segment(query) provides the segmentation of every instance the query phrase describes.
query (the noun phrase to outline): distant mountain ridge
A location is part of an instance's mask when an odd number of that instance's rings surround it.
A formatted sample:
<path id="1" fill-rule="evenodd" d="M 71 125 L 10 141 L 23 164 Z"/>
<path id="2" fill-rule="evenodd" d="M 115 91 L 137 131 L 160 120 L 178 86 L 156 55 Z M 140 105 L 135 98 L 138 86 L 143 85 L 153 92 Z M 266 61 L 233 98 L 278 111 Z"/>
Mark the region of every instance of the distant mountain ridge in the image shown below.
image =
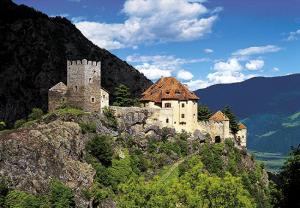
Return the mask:
<path id="1" fill-rule="evenodd" d="M 300 74 L 293 74 L 291 75 L 276 77 L 257 77 L 238 83 L 213 85 L 207 88 L 195 91 L 196 95 L 200 97 L 200 103 L 208 105 L 211 109 L 216 110 L 220 109 L 227 105 L 231 106 L 236 114 L 241 118 L 245 118 L 252 115 L 265 113 L 288 114 L 293 113 L 300 110 Z"/>
<path id="2" fill-rule="evenodd" d="M 300 142 L 300 73 L 286 76 L 268 78 L 260 77 L 253 78 L 239 83 L 214 85 L 205 89 L 197 90 L 196 93 L 200 98 L 200 102 L 207 105 L 213 110 L 221 109 L 226 105 L 230 105 L 237 116 L 246 124 L 248 131 L 247 147 L 250 149 L 263 152 L 279 152 L 284 154 L 290 151 L 291 146 L 298 146 Z"/>
<path id="3" fill-rule="evenodd" d="M 134 96 L 138 96 L 153 83 L 144 76 L 144 75 L 128 64 L 106 50 L 99 48 L 82 35 L 82 34 L 70 21 L 65 18 L 57 17 L 51 18 L 40 12 L 23 5 L 17 5 L 9 0 L 0 0 L 0 58 L 1 62 L 0 69 L 0 120 L 4 120 L 11 125 L 17 119 L 25 117 L 33 107 L 39 107 L 47 111 L 47 97 L 48 89 L 60 81 L 66 82 L 66 63 L 67 59 L 76 60 L 86 59 L 96 61 L 101 61 L 102 69 L 102 86 L 109 91 L 113 100 L 113 91 L 115 87 L 122 83 L 127 85 Z"/>

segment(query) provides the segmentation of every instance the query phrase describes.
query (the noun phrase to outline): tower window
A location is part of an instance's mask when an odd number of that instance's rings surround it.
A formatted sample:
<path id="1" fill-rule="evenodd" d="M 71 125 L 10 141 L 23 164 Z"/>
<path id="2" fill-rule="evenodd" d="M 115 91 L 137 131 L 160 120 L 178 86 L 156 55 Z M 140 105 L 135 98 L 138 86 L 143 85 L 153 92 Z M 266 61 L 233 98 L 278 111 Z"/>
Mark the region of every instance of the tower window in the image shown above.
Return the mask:
<path id="1" fill-rule="evenodd" d="M 93 82 L 92 81 L 92 78 L 89 78 L 89 83 Z"/>
<path id="2" fill-rule="evenodd" d="M 91 103 L 95 103 L 95 97 L 91 97 Z"/>
<path id="3" fill-rule="evenodd" d="M 78 90 L 78 86 L 75 86 L 75 92 L 79 91 Z"/>
<path id="4" fill-rule="evenodd" d="M 165 108 L 171 108 L 171 103 L 165 103 Z"/>
<path id="5" fill-rule="evenodd" d="M 169 123 L 169 119 L 167 117 L 166 122 L 167 123 Z"/>
<path id="6" fill-rule="evenodd" d="M 185 114 L 181 114 L 181 118 L 185 118 Z"/>

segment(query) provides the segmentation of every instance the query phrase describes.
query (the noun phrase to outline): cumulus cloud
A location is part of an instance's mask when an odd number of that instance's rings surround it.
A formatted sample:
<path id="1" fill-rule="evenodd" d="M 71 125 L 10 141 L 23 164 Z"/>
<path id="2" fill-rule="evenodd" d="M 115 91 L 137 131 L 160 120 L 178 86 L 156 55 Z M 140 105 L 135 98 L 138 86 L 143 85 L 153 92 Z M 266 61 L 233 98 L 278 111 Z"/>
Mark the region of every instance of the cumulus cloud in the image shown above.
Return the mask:
<path id="1" fill-rule="evenodd" d="M 184 70 L 180 70 L 177 74 L 177 78 L 183 80 L 190 80 L 194 77 L 192 73 L 188 71 Z"/>
<path id="2" fill-rule="evenodd" d="M 207 76 L 207 77 L 210 83 L 211 84 L 212 84 L 231 83 L 244 81 L 247 78 L 243 73 L 235 71 L 216 71 L 218 72 L 210 73 Z"/>
<path id="3" fill-rule="evenodd" d="M 263 68 L 264 64 L 264 61 L 262 60 L 251 60 L 247 63 L 246 63 L 245 67 L 249 70 L 261 70 L 259 69 Z"/>
<path id="4" fill-rule="evenodd" d="M 229 59 L 228 61 L 224 62 L 221 61 L 214 64 L 214 70 L 219 71 L 238 71 L 242 70 L 242 66 L 239 62 L 238 59 L 234 58 Z"/>
<path id="5" fill-rule="evenodd" d="M 243 49 L 240 49 L 233 53 L 232 55 L 235 56 L 248 56 L 262 54 L 276 52 L 280 51 L 281 49 L 280 47 L 273 45 L 267 45 L 265 46 L 259 46 L 251 47 Z"/>
<path id="6" fill-rule="evenodd" d="M 156 80 L 162 77 L 168 77 L 172 75 L 172 70 L 164 69 L 162 69 L 155 65 L 152 65 L 148 63 L 144 63 L 141 65 L 136 65 L 135 68 L 145 75 L 148 78 L 152 80 Z"/>
<path id="7" fill-rule="evenodd" d="M 294 41 L 299 39 L 300 37 L 300 29 L 289 33 L 289 36 L 285 39 L 288 41 Z"/>
<path id="8" fill-rule="evenodd" d="M 194 77 L 192 73 L 190 71 L 184 70 L 184 65 L 186 64 L 190 64 L 209 61 L 211 60 L 205 58 L 193 59 L 186 59 L 180 58 L 170 55 L 163 55 L 145 56 L 135 55 L 131 55 L 126 58 L 126 61 L 134 65 L 134 67 L 140 71 L 142 73 L 148 78 L 154 81 L 158 79 L 162 76 L 176 76 L 177 74 L 177 78 L 181 80 L 190 80 Z"/>
<path id="9" fill-rule="evenodd" d="M 198 39 L 211 32 L 212 27 L 217 18 L 217 13 L 211 14 L 207 8 L 200 2 L 191 2 L 187 0 L 170 0 L 166 1 L 156 0 L 127 0 L 124 4 L 122 11 L 127 17 L 127 18 L 124 22 L 120 23 L 109 24 L 100 22 L 80 21 L 75 24 L 78 29 L 89 39 L 99 46 L 109 49 L 116 49 L 128 47 L 135 47 L 138 45 L 143 43 L 176 41 L 188 41 Z"/>
<path id="10" fill-rule="evenodd" d="M 208 48 L 203 50 L 205 51 L 203 52 L 208 53 L 213 53 L 215 51 L 212 49 Z"/>
<path id="11" fill-rule="evenodd" d="M 190 81 L 183 83 L 187 85 L 190 90 L 194 91 L 198 89 L 205 88 L 209 86 L 209 83 L 207 81 L 199 80 L 190 80 Z"/>

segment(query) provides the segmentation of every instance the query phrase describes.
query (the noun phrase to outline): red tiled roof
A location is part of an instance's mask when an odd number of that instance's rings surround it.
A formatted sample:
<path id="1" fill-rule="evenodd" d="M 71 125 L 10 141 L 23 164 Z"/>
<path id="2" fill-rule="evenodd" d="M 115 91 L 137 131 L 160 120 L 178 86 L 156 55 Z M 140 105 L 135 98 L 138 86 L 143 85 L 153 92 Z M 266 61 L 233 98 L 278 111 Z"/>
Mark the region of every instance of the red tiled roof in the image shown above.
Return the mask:
<path id="1" fill-rule="evenodd" d="M 219 111 L 217 112 L 210 117 L 209 120 L 217 121 L 218 122 L 225 121 L 229 121 L 229 119 L 223 112 Z"/>
<path id="2" fill-rule="evenodd" d="M 189 100 L 198 100 L 199 98 L 184 85 L 179 82 L 176 78 L 172 77 L 163 77 L 160 79 L 154 84 L 147 89 L 142 95 L 141 101 L 152 101 L 158 103 L 162 102 L 162 100 L 180 100 L 184 101 Z"/>
<path id="3" fill-rule="evenodd" d="M 239 128 L 240 130 L 244 129 L 248 129 L 247 128 L 243 123 L 239 123 Z"/>

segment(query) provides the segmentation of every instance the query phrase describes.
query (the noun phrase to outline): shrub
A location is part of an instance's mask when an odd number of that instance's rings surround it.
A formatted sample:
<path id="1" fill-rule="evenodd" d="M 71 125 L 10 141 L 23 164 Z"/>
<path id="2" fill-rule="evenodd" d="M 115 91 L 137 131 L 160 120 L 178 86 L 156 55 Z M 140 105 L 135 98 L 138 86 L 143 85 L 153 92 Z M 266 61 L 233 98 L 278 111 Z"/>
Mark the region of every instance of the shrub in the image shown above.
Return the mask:
<path id="1" fill-rule="evenodd" d="M 28 116 L 28 120 L 31 121 L 36 120 L 41 118 L 43 114 L 43 111 L 41 109 L 37 108 L 33 108 L 32 111 Z"/>
<path id="2" fill-rule="evenodd" d="M 4 121 L 0 121 L 0 131 L 4 130 L 6 127 L 6 125 Z"/>
<path id="3" fill-rule="evenodd" d="M 14 125 L 14 129 L 15 127 L 16 129 L 21 127 L 25 122 L 26 124 L 26 120 L 24 119 L 20 119 L 16 121 Z"/>
<path id="4" fill-rule="evenodd" d="M 74 194 L 72 190 L 68 187 L 67 187 L 61 182 L 57 180 L 52 180 L 51 183 L 51 188 L 49 198 L 50 204 L 51 202 L 51 207 L 61 208 L 70 207 L 75 207 Z"/>
<path id="5" fill-rule="evenodd" d="M 94 122 L 83 122 L 79 123 L 80 126 L 83 134 L 88 133 L 96 133 L 96 123 Z"/>
<path id="6" fill-rule="evenodd" d="M 111 164 L 113 153 L 112 149 L 111 140 L 112 138 L 108 136 L 102 135 L 100 136 L 98 135 L 96 136 L 90 140 L 86 146 L 87 152 L 93 156 L 98 159 L 98 161 L 106 167 L 110 166 Z"/>
<path id="7" fill-rule="evenodd" d="M 0 178 L 0 207 L 4 207 L 5 198 L 9 192 L 8 186 L 7 185 L 5 181 L 5 180 Z"/>
<path id="8" fill-rule="evenodd" d="M 107 125 L 115 130 L 117 130 L 118 124 L 117 120 L 114 114 L 115 113 L 111 108 L 107 107 L 106 106 L 103 110 L 103 113 L 104 115 L 107 119 Z"/>
<path id="9" fill-rule="evenodd" d="M 77 116 L 83 115 L 85 113 L 82 109 L 71 107 L 64 107 L 66 108 L 61 108 L 55 111 L 57 113 L 60 115 L 64 115 L 68 114 L 72 115 Z"/>
<path id="10" fill-rule="evenodd" d="M 47 202 L 42 200 L 39 197 L 29 194 L 28 193 L 16 190 L 12 190 L 14 191 L 9 192 L 5 200 L 5 205 L 4 207 L 26 208 L 39 208 L 44 206 Z"/>

